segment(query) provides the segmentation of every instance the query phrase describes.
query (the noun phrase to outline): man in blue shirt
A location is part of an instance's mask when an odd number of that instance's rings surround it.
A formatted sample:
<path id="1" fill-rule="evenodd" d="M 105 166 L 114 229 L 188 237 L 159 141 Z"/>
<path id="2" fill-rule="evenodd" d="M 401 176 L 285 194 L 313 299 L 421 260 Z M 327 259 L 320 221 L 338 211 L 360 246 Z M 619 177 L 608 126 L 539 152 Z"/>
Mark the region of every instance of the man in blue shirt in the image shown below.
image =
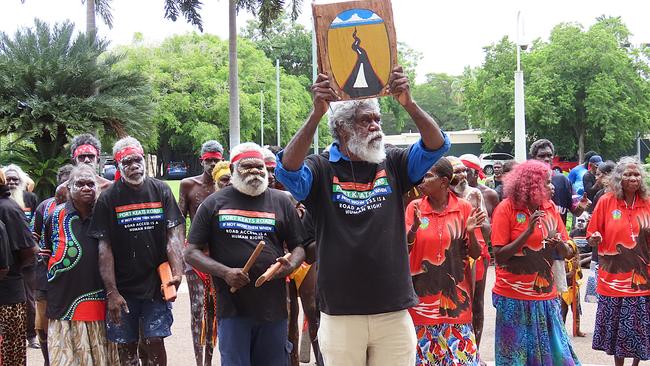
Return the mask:
<path id="1" fill-rule="evenodd" d="M 315 103 L 309 118 L 278 158 L 276 177 L 297 199 L 304 202 L 314 222 L 319 264 L 318 285 L 321 319 L 319 336 L 324 362 L 334 365 L 414 365 L 416 340 L 413 323 L 406 309 L 418 303 L 410 277 L 402 195 L 419 183 L 430 168 L 450 147 L 450 141 L 433 119 L 411 99 L 408 79 L 400 66 L 393 70 L 389 82 L 390 91 L 412 118 L 421 133 L 421 140 L 406 149 L 392 148 L 385 150 L 378 102 L 374 99 L 337 102 L 340 98 L 331 87 L 328 76 L 320 74 L 312 89 Z M 320 119 L 330 108 L 329 127 L 335 141 L 327 152 L 305 158 Z"/>
<path id="2" fill-rule="evenodd" d="M 593 156 L 598 154 L 593 151 L 588 151 L 584 157 L 583 163 L 576 166 L 569 172 L 568 179 L 572 186 L 573 192 L 574 194 L 581 195 L 584 193 L 583 176 L 588 170 L 589 159 Z"/>

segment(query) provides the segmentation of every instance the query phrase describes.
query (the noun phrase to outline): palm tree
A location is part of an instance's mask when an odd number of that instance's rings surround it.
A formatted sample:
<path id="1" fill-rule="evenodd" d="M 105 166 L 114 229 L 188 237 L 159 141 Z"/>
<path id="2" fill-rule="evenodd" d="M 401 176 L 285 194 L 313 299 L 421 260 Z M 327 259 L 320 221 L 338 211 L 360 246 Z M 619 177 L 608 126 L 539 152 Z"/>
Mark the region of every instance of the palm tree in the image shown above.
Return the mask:
<path id="1" fill-rule="evenodd" d="M 96 19 L 95 21 L 96 14 L 99 14 L 102 18 L 105 24 L 111 29 L 113 25 L 113 18 L 111 10 L 111 0 L 80 0 L 86 4 L 86 34 L 96 33 Z"/>
<path id="2" fill-rule="evenodd" d="M 230 91 L 229 110 L 229 143 L 230 149 L 240 143 L 239 92 L 237 58 L 237 36 L 236 15 L 239 10 L 246 9 L 259 18 L 262 30 L 266 29 L 273 21 L 281 16 L 284 11 L 285 0 L 229 0 L 229 87 Z M 201 18 L 198 12 L 202 4 L 200 0 L 165 0 L 165 17 L 175 21 L 181 13 L 188 21 L 203 31 Z M 303 0 L 290 0 L 291 20 L 297 19 Z"/>

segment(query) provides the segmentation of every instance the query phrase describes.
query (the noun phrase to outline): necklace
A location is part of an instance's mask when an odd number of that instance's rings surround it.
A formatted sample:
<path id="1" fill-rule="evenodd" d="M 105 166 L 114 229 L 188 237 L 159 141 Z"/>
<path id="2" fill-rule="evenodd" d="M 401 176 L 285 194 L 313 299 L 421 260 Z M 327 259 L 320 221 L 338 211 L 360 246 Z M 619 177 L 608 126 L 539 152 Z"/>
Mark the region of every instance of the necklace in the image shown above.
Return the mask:
<path id="1" fill-rule="evenodd" d="M 631 212 L 630 213 L 631 209 L 633 212 L 636 199 L 636 194 L 635 194 L 631 207 L 627 204 L 627 200 L 624 199 L 625 206 L 626 210 L 626 215 L 628 220 L 628 224 L 630 232 L 630 236 L 633 242 L 636 242 L 636 237 L 637 239 L 638 235 L 635 235 L 632 223 Z"/>

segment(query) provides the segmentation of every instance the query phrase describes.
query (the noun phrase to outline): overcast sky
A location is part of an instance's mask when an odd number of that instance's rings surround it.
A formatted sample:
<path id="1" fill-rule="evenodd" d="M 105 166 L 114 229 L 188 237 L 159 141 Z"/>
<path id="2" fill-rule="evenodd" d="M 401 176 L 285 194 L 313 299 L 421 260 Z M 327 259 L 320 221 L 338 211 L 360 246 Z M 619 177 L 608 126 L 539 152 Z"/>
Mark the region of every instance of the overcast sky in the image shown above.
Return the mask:
<path id="1" fill-rule="evenodd" d="M 483 59 L 483 47 L 497 41 L 507 34 L 512 40 L 516 40 L 516 17 L 518 9 L 523 12 L 526 39 L 547 38 L 552 27 L 562 22 L 577 22 L 588 28 L 602 14 L 620 16 L 633 34 L 632 43 L 637 44 L 650 42 L 650 24 L 648 20 L 650 2 L 638 0 L 546 0 L 542 1 L 516 0 L 491 1 L 477 0 L 434 1 L 430 0 L 393 0 L 393 9 L 398 40 L 421 52 L 423 56 L 418 68 L 418 79 L 423 80 L 425 73 L 436 72 L 460 74 L 465 66 L 479 66 Z M 113 45 L 130 43 L 135 32 L 142 32 L 148 42 L 155 43 L 172 34 L 186 33 L 195 30 L 181 18 L 175 22 L 163 19 L 163 0 L 112 0 L 114 27 L 110 29 L 98 19 L 99 34 L 111 40 Z M 0 31 L 12 34 L 19 27 L 33 25 L 33 19 L 37 17 L 51 23 L 68 19 L 77 24 L 77 29 L 85 30 L 85 7 L 80 0 L 25 0 L 25 5 L 18 0 L 0 0 Z M 228 32 L 228 0 L 203 0 L 202 14 L 205 32 L 215 34 L 225 39 Z M 311 29 L 311 1 L 304 0 L 303 11 L 298 21 Z M 243 26 L 250 15 L 243 12 L 238 17 L 239 26 Z"/>

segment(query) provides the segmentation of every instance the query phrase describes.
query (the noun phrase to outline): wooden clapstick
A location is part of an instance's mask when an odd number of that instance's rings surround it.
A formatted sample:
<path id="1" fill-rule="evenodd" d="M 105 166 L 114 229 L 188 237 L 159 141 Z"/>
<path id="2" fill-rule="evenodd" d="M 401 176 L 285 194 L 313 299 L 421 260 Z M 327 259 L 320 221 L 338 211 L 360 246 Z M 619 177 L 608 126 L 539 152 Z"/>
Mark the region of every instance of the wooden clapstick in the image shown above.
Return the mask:
<path id="1" fill-rule="evenodd" d="M 172 280 L 173 275 L 170 267 L 169 262 L 165 262 L 160 264 L 157 270 L 162 284 L 163 293 L 165 301 L 171 302 L 175 301 L 177 296 L 176 287 L 173 285 L 167 285 L 168 282 Z"/>
<path id="2" fill-rule="evenodd" d="M 257 279 L 255 283 L 255 287 L 259 287 L 261 286 L 267 281 L 274 276 L 276 272 L 280 269 L 281 265 L 281 263 L 277 262 L 272 265 Z M 292 253 L 287 253 L 282 257 L 288 260 L 290 258 L 291 254 Z"/>
<path id="3" fill-rule="evenodd" d="M 242 271 L 243 273 L 248 274 L 248 272 L 253 265 L 265 246 L 265 245 L 264 241 L 260 241 L 255 249 L 247 261 Z M 229 292 L 233 293 L 237 291 L 237 288 L 233 287 L 231 287 Z"/>

